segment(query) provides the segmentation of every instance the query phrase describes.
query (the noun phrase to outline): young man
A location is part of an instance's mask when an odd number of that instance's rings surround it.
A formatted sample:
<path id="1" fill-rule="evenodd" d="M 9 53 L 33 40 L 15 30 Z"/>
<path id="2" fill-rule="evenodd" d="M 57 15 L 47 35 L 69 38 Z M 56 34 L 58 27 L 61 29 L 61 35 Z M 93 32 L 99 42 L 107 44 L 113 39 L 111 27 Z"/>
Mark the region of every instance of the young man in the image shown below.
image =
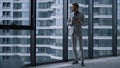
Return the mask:
<path id="1" fill-rule="evenodd" d="M 83 53 L 82 38 L 82 30 L 81 32 L 82 28 L 83 23 L 84 25 L 85 20 L 84 19 L 84 15 L 80 12 L 79 11 L 79 5 L 77 3 L 73 3 L 72 6 L 72 10 L 73 12 L 70 17 L 68 21 L 67 25 L 71 26 L 71 30 L 70 33 L 72 34 L 72 38 L 73 50 L 75 58 L 74 62 L 72 63 L 75 64 L 79 63 L 79 59 L 77 51 L 77 38 L 79 41 L 79 45 L 81 57 L 81 65 L 84 66 L 84 62 Z"/>

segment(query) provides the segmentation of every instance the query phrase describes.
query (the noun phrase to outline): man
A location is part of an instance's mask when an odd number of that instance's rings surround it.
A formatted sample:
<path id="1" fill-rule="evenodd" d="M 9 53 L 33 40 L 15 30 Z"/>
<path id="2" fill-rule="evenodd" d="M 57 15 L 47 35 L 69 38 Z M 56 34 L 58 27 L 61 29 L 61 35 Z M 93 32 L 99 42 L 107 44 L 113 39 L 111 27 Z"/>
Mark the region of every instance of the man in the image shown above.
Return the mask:
<path id="1" fill-rule="evenodd" d="M 79 45 L 81 57 L 81 65 L 84 66 L 84 62 L 83 53 L 82 40 L 82 30 L 81 32 L 82 28 L 82 24 L 83 25 L 85 20 L 84 19 L 84 15 L 80 12 L 79 11 L 79 5 L 77 3 L 73 3 L 72 6 L 72 10 L 73 12 L 70 17 L 68 21 L 67 25 L 71 26 L 71 30 L 70 33 L 72 34 L 72 38 L 73 50 L 75 58 L 74 62 L 72 63 L 75 64 L 79 63 L 79 58 L 77 52 L 77 38 L 79 41 Z"/>

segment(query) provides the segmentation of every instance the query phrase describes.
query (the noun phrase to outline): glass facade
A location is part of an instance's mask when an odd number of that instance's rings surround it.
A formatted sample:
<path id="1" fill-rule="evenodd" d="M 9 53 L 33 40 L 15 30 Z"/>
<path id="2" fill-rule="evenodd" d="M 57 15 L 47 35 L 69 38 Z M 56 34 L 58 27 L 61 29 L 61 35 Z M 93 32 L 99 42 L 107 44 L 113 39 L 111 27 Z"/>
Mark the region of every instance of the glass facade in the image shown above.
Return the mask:
<path id="1" fill-rule="evenodd" d="M 36 31 L 36 40 L 37 38 L 36 45 L 36 62 L 39 63 L 51 62 L 60 60 L 64 59 L 61 57 L 63 56 L 62 53 L 63 55 L 63 50 L 62 46 L 63 46 L 62 42 L 63 38 L 63 31 L 62 33 L 63 25 L 63 0 L 51 0 L 45 1 L 37 0 L 37 9 L 36 13 L 37 15 L 36 22 L 37 20 L 36 25 L 37 23 L 36 28 L 37 28 Z"/>
<path id="2" fill-rule="evenodd" d="M 53 62 L 63 60 L 64 62 L 64 56 L 63 47 L 67 45 L 63 44 L 64 34 L 66 34 L 62 31 L 65 30 L 63 26 L 65 21 L 64 20 L 63 13 L 68 10 L 67 18 L 70 14 L 72 12 L 71 9 L 72 3 L 79 3 L 80 7 L 79 9 L 85 16 L 85 23 L 86 25 L 82 27 L 83 42 L 84 56 L 85 58 L 89 58 L 90 56 L 88 55 L 89 51 L 89 48 L 87 47 L 91 46 L 89 43 L 89 36 L 90 36 L 88 32 L 90 24 L 89 23 L 89 15 L 92 14 L 88 11 L 93 10 L 93 23 L 92 21 L 93 27 L 93 57 L 97 57 L 104 56 L 112 55 L 112 46 L 113 38 L 112 40 L 113 35 L 112 31 L 113 17 L 112 18 L 113 12 L 112 14 L 113 8 L 112 4 L 113 6 L 112 0 L 0 0 L 0 26 L 7 25 L 14 26 L 12 25 L 28 26 L 32 24 L 30 23 L 36 23 L 36 40 L 35 44 L 36 48 L 35 47 L 36 53 L 35 51 L 36 57 L 36 63 L 42 63 Z M 10 28 L 6 29 L 2 28 L 4 29 L 0 29 L 0 61 L 3 60 L 7 60 L 16 58 L 18 59 L 19 58 L 25 64 L 29 64 L 32 62 L 30 56 L 31 58 L 31 53 L 32 51 L 30 50 L 31 46 L 31 36 L 29 36 L 33 34 L 30 34 L 32 30 L 30 28 L 29 30 L 27 29 L 23 30 L 22 28 L 20 29 L 19 30 Z M 119 40 L 120 42 L 120 29 L 119 24 L 120 18 L 119 14 L 120 14 L 119 8 L 120 4 L 120 0 L 117 0 L 117 26 L 117 51 L 118 49 L 117 53 L 120 54 L 120 45 Z M 68 59 L 73 59 L 74 57 L 72 47 L 72 43 L 69 28 L 68 26 L 68 43 L 67 41 L 68 46 Z M 32 22 L 29 20 L 33 19 L 32 16 L 31 10 L 30 4 L 32 1 L 36 1 L 36 22 Z M 93 8 L 89 9 L 89 1 L 93 1 Z M 67 1 L 67 9 L 64 9 L 65 6 L 63 6 L 65 1 Z M 67 53 L 67 48 L 66 51 Z"/>
<path id="3" fill-rule="evenodd" d="M 95 37 L 93 37 L 94 41 L 93 44 L 94 42 L 94 56 L 96 57 L 101 56 L 112 55 L 112 51 L 111 53 L 112 49 L 112 0 L 94 0 L 94 9 L 93 13 L 94 19 L 94 23 L 93 25 L 94 27 L 93 26 L 94 30 L 93 36 Z"/>
<path id="4" fill-rule="evenodd" d="M 30 44 L 31 46 L 30 41 L 30 30 L 20 30 L 22 29 L 18 30 L 14 29 L 15 30 L 11 29 L 0 29 L 0 61 L 2 61 L 4 63 L 6 61 L 10 62 L 12 60 L 14 62 L 23 62 L 25 64 L 30 64 Z M 29 19 L 30 17 L 30 1 L 28 0 L 0 0 L 0 25 L 23 25 L 21 26 L 26 25 L 30 25 Z"/>
<path id="5" fill-rule="evenodd" d="M 30 0 L 0 0 L 0 25 L 30 25 L 29 21 L 30 15 Z"/>
<path id="6" fill-rule="evenodd" d="M 0 32 L 0 61 L 4 62 L 5 61 L 7 60 L 9 62 L 11 59 L 14 63 L 17 58 L 18 62 L 20 60 L 22 62 L 24 62 L 24 64 L 30 64 L 30 31 L 28 30 L 13 30 L 5 29 L 1 29 Z"/>

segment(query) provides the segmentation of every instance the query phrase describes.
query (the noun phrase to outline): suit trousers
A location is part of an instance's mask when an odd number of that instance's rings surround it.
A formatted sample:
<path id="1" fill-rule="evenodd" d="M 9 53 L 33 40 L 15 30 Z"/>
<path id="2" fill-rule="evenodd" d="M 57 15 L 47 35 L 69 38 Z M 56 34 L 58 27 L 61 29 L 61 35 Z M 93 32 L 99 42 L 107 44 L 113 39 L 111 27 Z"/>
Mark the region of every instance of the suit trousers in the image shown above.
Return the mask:
<path id="1" fill-rule="evenodd" d="M 84 63 L 83 52 L 82 39 L 82 31 L 81 30 L 77 31 L 74 30 L 72 34 L 72 42 L 73 48 L 74 58 L 75 60 L 73 61 L 78 61 L 79 59 L 79 57 L 82 63 L 83 61 Z M 80 53 L 80 58 L 79 55 L 77 51 L 77 39 L 79 42 L 79 48 L 80 52 L 79 53 Z"/>

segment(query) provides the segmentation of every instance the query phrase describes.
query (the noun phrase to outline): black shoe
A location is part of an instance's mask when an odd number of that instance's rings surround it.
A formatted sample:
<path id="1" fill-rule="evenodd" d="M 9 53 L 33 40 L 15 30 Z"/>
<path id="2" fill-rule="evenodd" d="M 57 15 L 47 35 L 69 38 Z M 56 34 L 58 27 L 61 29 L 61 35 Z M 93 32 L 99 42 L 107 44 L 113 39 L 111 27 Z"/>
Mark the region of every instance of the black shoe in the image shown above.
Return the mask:
<path id="1" fill-rule="evenodd" d="M 80 62 L 77 61 L 75 61 L 71 64 L 78 64 Z"/>
<path id="2" fill-rule="evenodd" d="M 85 66 L 84 62 L 81 62 L 81 66 Z"/>

